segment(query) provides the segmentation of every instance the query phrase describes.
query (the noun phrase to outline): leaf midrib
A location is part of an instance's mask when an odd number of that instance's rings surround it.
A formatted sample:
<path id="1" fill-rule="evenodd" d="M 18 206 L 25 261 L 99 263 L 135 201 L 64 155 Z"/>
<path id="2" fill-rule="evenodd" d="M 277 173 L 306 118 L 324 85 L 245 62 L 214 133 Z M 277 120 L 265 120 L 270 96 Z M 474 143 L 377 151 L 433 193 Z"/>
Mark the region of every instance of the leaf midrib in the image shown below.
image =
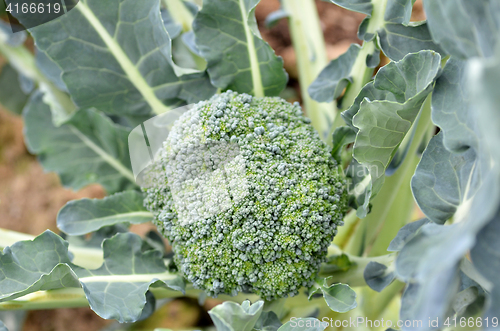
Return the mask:
<path id="1" fill-rule="evenodd" d="M 169 110 L 169 107 L 165 106 L 156 96 L 153 89 L 146 81 L 138 69 L 132 62 L 118 43 L 108 32 L 84 1 L 80 1 L 76 7 L 79 11 L 99 35 L 128 77 L 130 81 L 137 89 L 141 93 L 145 100 L 156 114 L 160 114 Z"/>
<path id="2" fill-rule="evenodd" d="M 255 47 L 254 38 L 253 34 L 248 24 L 248 15 L 247 11 L 245 7 L 244 0 L 238 0 L 239 5 L 242 18 L 242 24 L 244 28 L 245 34 L 247 41 L 247 47 L 252 75 L 253 87 L 254 96 L 259 97 L 265 97 L 264 90 L 262 83 L 260 68 Z"/>
<path id="3" fill-rule="evenodd" d="M 152 219 L 153 218 L 153 214 L 149 212 L 145 211 L 141 212 L 136 212 L 118 213 L 118 214 L 101 217 L 89 219 L 80 219 L 69 222 L 65 222 L 66 225 L 72 225 L 79 224 L 84 221 L 87 225 L 89 223 L 104 222 L 108 220 L 120 219 L 125 218 L 136 218 L 147 217 Z"/>
<path id="4" fill-rule="evenodd" d="M 122 175 L 128 179 L 133 183 L 135 183 L 135 178 L 132 172 L 96 144 L 81 132 L 75 127 L 70 125 L 69 127 L 72 132 L 87 146 L 97 154 L 107 163 L 118 171 Z"/>

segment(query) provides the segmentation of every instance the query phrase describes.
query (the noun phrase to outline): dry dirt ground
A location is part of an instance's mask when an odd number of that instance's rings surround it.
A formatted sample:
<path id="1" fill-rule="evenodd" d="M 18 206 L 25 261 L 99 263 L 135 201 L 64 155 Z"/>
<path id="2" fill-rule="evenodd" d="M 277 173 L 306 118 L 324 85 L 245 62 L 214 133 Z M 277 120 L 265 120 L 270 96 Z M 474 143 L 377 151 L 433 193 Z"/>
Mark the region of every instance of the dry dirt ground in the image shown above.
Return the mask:
<path id="1" fill-rule="evenodd" d="M 0 107 L 0 227 L 30 234 L 37 235 L 47 229 L 57 232 L 56 217 L 58 210 L 68 201 L 85 197 L 92 198 L 101 198 L 105 196 L 104 190 L 98 185 L 91 185 L 77 192 L 62 187 L 57 176 L 53 173 L 46 173 L 36 161 L 36 157 L 29 154 L 23 142 L 23 124 L 21 118 L 11 114 Z M 100 319 L 87 307 L 77 309 L 61 309 L 46 311 L 30 311 L 27 316 L 23 331 L 88 331 L 99 330 L 111 322 Z M 360 42 L 356 36 L 357 28 L 364 15 L 350 12 L 327 2 L 317 1 L 322 26 L 325 36 L 329 58 L 335 58 L 347 50 L 350 44 Z M 255 11 L 263 38 L 275 49 L 276 53 L 284 58 L 285 67 L 290 77 L 289 86 L 296 90 L 299 100 L 295 56 L 291 43 L 286 20 L 282 20 L 271 29 L 264 28 L 264 20 L 268 14 L 279 8 L 279 0 L 262 0 Z M 206 310 L 192 310 L 193 303 L 180 300 L 170 303 L 161 310 L 162 319 L 155 314 L 158 326 L 174 328 L 186 328 L 196 325 L 196 321 L 206 322 Z M 420 20 L 424 18 L 421 3 L 417 0 L 412 20 Z M 150 226 L 136 228 L 134 232 L 143 233 L 150 229 Z M 204 308 L 206 309 L 218 302 L 209 300 Z"/>

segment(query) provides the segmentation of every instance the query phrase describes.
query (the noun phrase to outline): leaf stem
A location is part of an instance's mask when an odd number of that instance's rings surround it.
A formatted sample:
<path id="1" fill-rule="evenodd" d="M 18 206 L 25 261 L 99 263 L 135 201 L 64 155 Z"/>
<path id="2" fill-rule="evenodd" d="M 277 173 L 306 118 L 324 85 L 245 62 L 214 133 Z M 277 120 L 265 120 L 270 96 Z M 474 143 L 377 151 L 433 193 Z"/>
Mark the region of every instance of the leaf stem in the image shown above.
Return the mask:
<path id="1" fill-rule="evenodd" d="M 155 94 L 153 89 L 148 84 L 135 64 L 130 59 L 114 37 L 110 35 L 107 29 L 103 25 L 94 12 L 90 9 L 85 1 L 80 1 L 76 7 L 85 19 L 86 19 L 106 45 L 111 53 L 120 65 L 122 69 L 129 78 L 131 82 L 143 96 L 145 100 L 156 114 L 161 114 L 171 109 L 162 103 Z"/>
<path id="2" fill-rule="evenodd" d="M 262 82 L 261 72 L 254 41 L 255 37 L 250 28 L 248 20 L 248 12 L 246 8 L 244 0 L 238 0 L 244 28 L 246 40 L 247 40 L 249 57 L 253 84 L 253 92 L 254 96 L 259 97 L 265 97 L 264 88 Z"/>
<path id="3" fill-rule="evenodd" d="M 39 70 L 36 65 L 35 58 L 31 52 L 24 45 L 14 47 L 0 41 L 0 52 L 15 69 L 23 75 L 36 82 L 40 89 L 50 95 L 53 100 L 57 102 L 57 106 L 51 107 L 54 125 L 59 126 L 72 116 L 77 109 L 74 104 L 66 93 L 60 90 L 44 75 Z"/>
<path id="4" fill-rule="evenodd" d="M 410 190 L 410 181 L 418 162 L 417 151 L 429 128 L 432 124 L 431 119 L 431 96 L 428 96 L 422 107 L 418 118 L 414 123 L 416 126 L 415 134 L 410 146 L 406 157 L 398 170 L 391 176 L 387 177 L 387 179 L 378 195 L 373 199 L 374 210 L 362 221 L 368 228 L 365 244 L 367 248 L 366 254 L 370 256 L 386 251 L 390 241 L 394 238 L 395 232 L 391 231 L 390 236 L 383 235 L 382 229 L 390 227 L 399 229 L 402 221 L 406 222 L 408 220 L 402 220 L 402 215 L 396 215 L 396 217 L 392 217 L 391 210 L 394 206 L 398 196 L 402 196 L 404 191 Z"/>
<path id="5" fill-rule="evenodd" d="M 312 83 L 327 64 L 328 60 L 326 50 L 323 33 L 321 28 L 316 6 L 314 0 L 283 0 L 282 3 L 284 9 L 289 16 L 289 22 L 291 37 L 297 60 L 298 72 L 302 99 L 305 107 L 306 113 L 311 120 L 313 126 L 319 132 L 320 136 L 328 145 L 332 144 L 329 133 L 336 116 L 336 102 L 330 103 L 320 103 L 314 100 L 309 96 L 308 87 Z"/>

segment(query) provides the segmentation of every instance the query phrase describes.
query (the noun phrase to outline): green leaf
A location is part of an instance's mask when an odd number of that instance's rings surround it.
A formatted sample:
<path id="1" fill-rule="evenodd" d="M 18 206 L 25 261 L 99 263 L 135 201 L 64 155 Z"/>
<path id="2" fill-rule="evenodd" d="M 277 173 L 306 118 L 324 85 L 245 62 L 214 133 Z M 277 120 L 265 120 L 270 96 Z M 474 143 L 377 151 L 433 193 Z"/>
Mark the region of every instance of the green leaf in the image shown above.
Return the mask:
<path id="1" fill-rule="evenodd" d="M 359 163 L 367 167 L 369 171 L 373 185 L 372 197 L 377 194 L 383 184 L 385 171 L 402 141 L 410 129 L 417 116 L 424 101 L 432 90 L 434 81 L 440 70 L 440 55 L 431 51 L 422 51 L 418 53 L 408 54 L 402 61 L 389 63 L 378 72 L 373 83 L 368 83 L 359 94 L 368 95 L 364 90 L 380 90 L 375 95 L 388 97 L 381 99 L 371 100 L 366 98 L 360 102 L 359 110 L 353 118 L 353 126 L 358 129 L 354 146 L 353 155 Z"/>
<path id="2" fill-rule="evenodd" d="M 438 154 L 452 155 L 450 159 L 461 159 L 466 164 L 471 160 L 462 156 L 475 153 L 474 167 L 454 167 L 463 171 L 458 181 L 463 185 L 463 178 L 473 178 L 467 181 L 465 193 L 461 193 L 460 203 L 455 212 L 452 225 L 425 224 L 419 231 L 401 250 L 396 261 L 396 272 L 398 277 L 410 283 L 411 294 L 403 295 L 402 312 L 410 319 L 443 317 L 451 307 L 458 292 L 463 288 L 459 286 L 459 265 L 468 251 L 473 255 L 479 253 L 477 264 L 482 266 L 480 272 L 488 280 L 496 268 L 495 257 L 497 253 L 496 242 L 499 230 L 494 223 L 497 217 L 500 198 L 500 170 L 498 166 L 500 159 L 498 148 L 500 137 L 497 129 L 500 124 L 498 94 L 495 87 L 499 85 L 500 57 L 491 60 L 477 59 L 466 62 L 452 58 L 447 62 L 442 75 L 436 82 L 432 103 L 433 120 L 441 127 L 443 148 L 435 149 L 431 143 L 426 152 L 434 161 L 444 157 Z M 457 191 L 457 179 L 447 174 L 439 176 L 433 175 L 439 187 L 450 187 L 449 192 Z M 494 311 L 498 313 L 500 293 L 496 285 L 490 292 L 490 310 L 485 316 L 491 317 Z M 438 138 L 434 138 L 434 142 L 439 142 Z M 413 191 L 417 195 L 421 192 Z"/>
<path id="3" fill-rule="evenodd" d="M 424 7 L 429 28 L 432 36 L 436 43 L 443 47 L 447 53 L 462 59 L 470 58 L 476 56 L 484 56 L 488 57 L 493 55 L 495 48 L 498 44 L 500 33 L 500 3 L 496 0 L 471 1 L 467 0 L 446 1 L 424 0 Z"/>
<path id="4" fill-rule="evenodd" d="M 409 223 L 402 227 L 398 232 L 396 236 L 391 242 L 387 250 L 392 252 L 396 251 L 400 251 L 408 241 L 409 241 L 416 235 L 418 230 L 425 224 L 429 223 L 429 220 L 425 218 Z"/>
<path id="5" fill-rule="evenodd" d="M 477 243 L 471 251 L 471 259 L 474 265 L 481 274 L 491 282 L 493 283 L 493 289 L 489 305 L 485 317 L 491 318 L 496 317 L 500 308 L 500 281 L 497 274 L 500 272 L 500 211 L 491 222 L 478 233 L 477 239 Z"/>
<path id="6" fill-rule="evenodd" d="M 277 331 L 282 325 L 281 321 L 273 311 L 263 311 L 258 321 L 257 322 L 254 326 L 254 330 L 261 331 Z"/>
<path id="7" fill-rule="evenodd" d="M 500 69 L 500 53 L 498 49 L 495 57 L 490 60 L 475 59 L 469 62 L 467 73 L 469 78 L 467 86 L 470 92 L 471 102 L 471 112 L 480 132 L 483 136 L 480 141 L 490 157 L 481 162 L 491 166 L 489 173 L 483 180 L 483 186 L 475 196 L 470 210 L 471 220 L 480 224 L 489 219 L 488 224 L 478 233 L 476 246 L 471 251 L 471 260 L 481 274 L 493 284 L 485 316 L 490 318 L 497 317 L 500 309 L 500 282 L 498 277 L 491 277 L 495 272 L 499 273 L 500 267 L 498 260 L 500 253 L 499 241 L 500 235 L 500 212 L 498 208 L 500 201 L 500 152 L 498 147 L 500 142 L 500 135 L 498 128 L 500 124 L 500 113 L 498 89 Z"/>
<path id="8" fill-rule="evenodd" d="M 465 230 L 461 227 L 453 226 L 444 226 L 431 223 L 423 226 L 420 232 L 408 242 L 400 252 L 396 260 L 396 274 L 398 278 L 410 284 L 403 297 L 401 319 L 414 320 L 425 320 L 439 318 L 440 320 L 444 317 L 453 301 L 455 295 L 459 289 L 458 260 L 462 257 L 464 248 L 470 247 L 473 238 L 458 235 Z"/>
<path id="9" fill-rule="evenodd" d="M 35 58 L 37 68 L 51 81 L 56 85 L 58 89 L 67 93 L 69 92 L 62 78 L 63 72 L 60 67 L 47 56 L 45 52 L 36 51 Z"/>
<path id="10" fill-rule="evenodd" d="M 70 235 L 81 235 L 95 231 L 103 227 L 120 223 L 140 224 L 151 221 L 153 217 L 143 205 L 143 195 L 136 191 L 125 191 L 107 197 L 101 200 L 97 199 L 81 199 L 68 202 L 59 212 L 57 218 L 57 222 L 58 228 Z"/>
<path id="11" fill-rule="evenodd" d="M 403 24 L 405 25 L 409 24 L 411 16 L 413 4 L 416 0 L 387 0 L 387 2 L 384 15 L 384 19 L 386 22 Z"/>
<path id="12" fill-rule="evenodd" d="M 77 266 L 71 263 L 68 251 L 68 243 L 58 236 L 48 230 L 31 241 L 22 241 L 4 249 L 0 256 L 0 301 L 7 301 L 40 290 L 47 290 L 71 287 L 83 287 L 86 296 L 91 308 L 100 316 L 107 319 L 116 319 L 120 322 L 132 322 L 139 319 L 146 304 L 146 293 L 151 286 L 158 286 L 167 287 L 176 291 L 184 291 L 184 279 L 168 272 L 163 261 L 161 252 L 154 250 L 144 250 L 143 242 L 138 235 L 130 233 L 121 233 L 103 242 L 104 262 L 102 266 L 95 270 L 88 270 Z"/>
<path id="13" fill-rule="evenodd" d="M 120 323 L 138 320 L 146 303 L 146 293 L 151 286 L 166 286 L 174 290 L 184 292 L 185 284 L 182 278 L 168 272 L 163 261 L 161 252 L 154 250 L 142 251 L 143 242 L 139 236 L 131 233 L 121 233 L 103 242 L 104 262 L 100 268 L 95 270 L 80 269 L 76 271 L 91 307 L 99 316 L 108 319 L 117 319 Z"/>
<path id="14" fill-rule="evenodd" d="M 104 112 L 114 114 L 147 114 L 152 110 L 157 114 L 168 110 L 164 103 L 176 99 L 182 99 L 188 102 L 194 102 L 208 98 L 215 92 L 204 73 L 187 74 L 180 68 L 176 67 L 171 58 L 171 42 L 160 16 L 159 0 L 146 0 L 138 2 L 133 0 L 114 0 L 105 2 L 98 0 L 81 0 L 73 10 L 54 20 L 36 27 L 30 30 L 39 50 L 43 52 L 63 70 L 62 77 L 75 103 L 81 108 L 96 107 Z M 17 18 L 22 22 L 27 18 L 18 14 Z"/>
<path id="15" fill-rule="evenodd" d="M 370 261 L 365 268 L 364 273 L 363 271 L 363 276 L 368 286 L 375 291 L 380 292 L 389 285 L 391 284 L 395 277 L 395 275 L 393 271 L 385 265 L 372 261 Z"/>
<path id="16" fill-rule="evenodd" d="M 328 326 L 328 322 L 322 322 L 315 318 L 300 318 L 292 317 L 291 320 L 286 323 L 277 330 L 280 331 L 321 331 L 325 330 Z"/>
<path id="17" fill-rule="evenodd" d="M 356 134 L 356 132 L 350 127 L 347 126 L 337 127 L 332 136 L 333 143 L 333 147 L 331 153 L 334 158 L 338 164 L 342 164 L 341 154 L 342 154 L 344 146 L 354 142 Z"/>
<path id="18" fill-rule="evenodd" d="M 250 301 L 246 300 L 241 305 L 234 302 L 228 301 L 225 302 L 216 306 L 209 311 L 210 316 L 213 320 L 214 324 L 218 331 L 252 331 L 260 316 L 264 305 L 264 301 L 260 300 L 251 305 Z"/>
<path id="19" fill-rule="evenodd" d="M 411 23 L 407 26 L 400 24 L 390 23 L 386 23 L 383 28 L 378 31 L 380 46 L 385 55 L 394 61 L 399 61 L 407 54 L 417 52 L 421 50 L 432 50 L 444 56 L 446 54 L 438 44 L 434 43 L 431 36 L 426 22 Z"/>
<path id="20" fill-rule="evenodd" d="M 196 17 L 192 27 L 196 37 L 196 43 L 200 52 L 207 61 L 207 69 L 213 84 L 217 87 L 223 89 L 229 89 L 242 93 L 249 93 L 258 97 L 278 95 L 284 88 L 287 82 L 287 75 L 283 68 L 283 62 L 281 58 L 276 56 L 270 46 L 262 40 L 258 31 L 255 18 L 255 8 L 259 0 L 208 0 L 203 2 L 203 7 Z"/>
<path id="21" fill-rule="evenodd" d="M 361 48 L 358 44 L 352 44 L 347 51 L 336 59 L 332 60 L 321 72 L 314 82 L 308 87 L 308 92 L 313 99 L 319 102 L 330 102 L 339 97 L 349 82 L 352 82 L 352 69 Z"/>
<path id="22" fill-rule="evenodd" d="M 16 70 L 7 64 L 0 69 L 0 86 L 3 86 L 0 90 L 0 103 L 7 109 L 15 114 L 21 114 L 24 106 L 28 100 L 29 95 L 22 90 L 21 86 L 20 77 Z"/>
<path id="23" fill-rule="evenodd" d="M 81 287 L 73 270 L 69 267 L 70 261 L 68 254 L 68 244 L 52 232 L 48 230 L 31 241 L 24 241 L 18 242 L 10 247 L 6 247 L 0 255 L 0 270 L 2 271 L 0 275 L 0 301 L 4 301 L 14 299 L 39 290 L 55 289 L 67 287 Z"/>
<path id="24" fill-rule="evenodd" d="M 56 128 L 52 123 L 50 109 L 43 101 L 42 93 L 34 92 L 24 111 L 26 143 L 30 152 L 37 154 L 41 163 L 45 170 L 58 173 L 64 186 L 70 187 L 76 190 L 92 183 L 100 183 L 110 194 L 128 188 L 135 188 L 135 179 L 131 170 L 130 159 L 127 146 L 128 130 L 113 123 L 98 111 L 94 110 L 80 110 L 64 125 Z"/>
<path id="25" fill-rule="evenodd" d="M 330 309 L 336 312 L 344 313 L 353 309 L 357 307 L 356 297 L 356 293 L 347 285 L 338 283 L 327 286 L 327 279 L 325 279 L 324 284 L 320 287 L 325 301 Z"/>
<path id="26" fill-rule="evenodd" d="M 373 8 L 372 1 L 370 0 L 327 0 L 337 5 L 346 9 L 368 15 L 371 15 Z"/>
<path id="27" fill-rule="evenodd" d="M 417 167 L 414 177 L 412 178 L 411 185 L 414 196 L 417 203 L 426 216 L 434 222 L 442 224 L 447 220 L 453 216 L 461 204 L 467 202 L 474 194 L 480 181 L 478 173 L 474 169 L 476 162 L 476 154 L 474 150 L 470 149 L 462 153 L 454 153 L 445 148 L 443 144 L 443 135 L 440 133 L 432 138 L 427 147 Z"/>

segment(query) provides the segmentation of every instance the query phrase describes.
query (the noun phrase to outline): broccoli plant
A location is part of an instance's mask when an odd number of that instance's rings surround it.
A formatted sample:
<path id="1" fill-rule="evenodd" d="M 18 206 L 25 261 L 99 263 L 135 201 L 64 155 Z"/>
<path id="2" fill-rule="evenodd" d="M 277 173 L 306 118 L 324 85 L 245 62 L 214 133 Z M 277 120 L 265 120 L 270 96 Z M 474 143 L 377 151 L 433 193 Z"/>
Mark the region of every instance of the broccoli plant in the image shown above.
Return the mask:
<path id="1" fill-rule="evenodd" d="M 46 171 L 58 173 L 63 186 L 76 190 L 95 182 L 109 194 L 105 198 L 72 200 L 60 210 L 56 220 L 61 233 L 47 231 L 35 237 L 0 228 L 0 310 L 46 309 L 89 306 L 100 317 L 130 323 L 145 319 L 155 311 L 158 300 L 187 296 L 202 301 L 208 296 L 225 301 L 208 312 L 218 331 L 372 329 L 376 330 L 497 329 L 500 316 L 500 96 L 500 2 L 493 0 L 422 0 L 427 21 L 410 22 L 414 0 L 327 0 L 330 4 L 366 15 L 357 32 L 362 44 L 352 44 L 345 53 L 328 63 L 325 42 L 314 0 L 281 0 L 281 9 L 268 17 L 267 23 L 286 18 L 297 61 L 301 105 L 281 98 L 288 79 L 282 60 L 260 36 L 255 16 L 258 0 L 81 0 L 64 8 L 64 14 L 34 25 L 35 12 L 23 11 L 22 0 L 0 0 L 0 14 L 8 11 L 11 24 L 25 25 L 27 32 L 0 19 L 0 55 L 6 62 L 0 73 L 0 104 L 23 117 L 25 142 Z M 146 137 L 139 158 L 149 165 L 138 175 L 129 138 L 137 131 Z M 160 230 L 142 237 L 127 230 L 131 224 L 154 222 Z M 171 120 L 156 137 L 147 137 L 145 123 L 155 118 Z M 26 43 L 27 37 L 35 42 L 34 52 Z M 171 249 L 166 249 L 163 239 L 167 238 Z"/>

